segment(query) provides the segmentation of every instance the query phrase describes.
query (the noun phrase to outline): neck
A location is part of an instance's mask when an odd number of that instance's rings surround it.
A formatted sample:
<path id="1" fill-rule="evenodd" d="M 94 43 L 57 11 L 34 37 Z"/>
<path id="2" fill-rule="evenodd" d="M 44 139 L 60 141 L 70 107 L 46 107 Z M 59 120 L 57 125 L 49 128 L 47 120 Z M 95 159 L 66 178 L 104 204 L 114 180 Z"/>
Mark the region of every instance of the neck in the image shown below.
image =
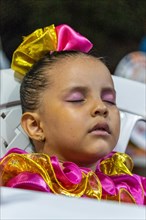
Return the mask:
<path id="1" fill-rule="evenodd" d="M 85 164 L 80 165 L 78 166 L 83 167 L 91 169 L 93 171 L 97 170 L 96 169 L 97 162 L 93 164 L 87 164 L 89 165 Z"/>
<path id="2" fill-rule="evenodd" d="M 74 163 L 78 166 L 83 168 L 87 168 L 92 170 L 93 171 L 97 170 L 96 169 L 97 162 L 93 164 L 87 164 L 89 165 L 85 164 L 81 164 L 73 162 Z M 63 167 L 62 164 L 67 161 L 59 160 L 60 165 Z M 71 162 L 72 162 L 72 161 L 71 160 Z"/>

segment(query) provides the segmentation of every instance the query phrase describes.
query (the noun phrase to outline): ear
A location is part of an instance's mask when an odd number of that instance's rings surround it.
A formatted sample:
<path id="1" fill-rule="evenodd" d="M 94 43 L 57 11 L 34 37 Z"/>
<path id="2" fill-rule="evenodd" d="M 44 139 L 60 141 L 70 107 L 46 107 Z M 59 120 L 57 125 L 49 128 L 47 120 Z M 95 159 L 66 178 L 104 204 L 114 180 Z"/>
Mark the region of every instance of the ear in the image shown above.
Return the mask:
<path id="1" fill-rule="evenodd" d="M 21 124 L 24 130 L 27 134 L 32 140 L 41 141 L 43 141 L 45 138 L 43 131 L 42 124 L 41 125 L 40 115 L 39 117 L 38 113 L 30 112 L 25 112 L 22 116 L 21 120 Z"/>

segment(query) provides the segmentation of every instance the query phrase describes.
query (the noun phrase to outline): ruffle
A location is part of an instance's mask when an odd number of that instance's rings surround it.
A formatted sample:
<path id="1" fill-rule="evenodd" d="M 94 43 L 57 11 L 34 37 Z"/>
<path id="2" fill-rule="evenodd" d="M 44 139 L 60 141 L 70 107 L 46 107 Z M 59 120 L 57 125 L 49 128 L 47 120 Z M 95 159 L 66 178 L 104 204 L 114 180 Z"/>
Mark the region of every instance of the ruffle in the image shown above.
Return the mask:
<path id="1" fill-rule="evenodd" d="M 137 204 L 144 205 L 146 204 L 146 178 L 131 173 L 133 163 L 131 159 L 128 155 L 120 153 L 113 152 L 108 155 L 97 162 L 97 166 L 95 172 L 91 170 L 86 168 L 82 168 L 78 166 L 72 162 L 65 162 L 60 164 L 56 156 L 49 157 L 48 155 L 41 153 L 32 153 L 30 154 L 22 150 L 16 148 L 12 148 L 1 160 L 0 163 L 2 186 L 42 191 L 50 193 L 60 194 L 75 197 L 86 197 L 98 199 L 112 200 L 121 202 L 125 202 Z"/>

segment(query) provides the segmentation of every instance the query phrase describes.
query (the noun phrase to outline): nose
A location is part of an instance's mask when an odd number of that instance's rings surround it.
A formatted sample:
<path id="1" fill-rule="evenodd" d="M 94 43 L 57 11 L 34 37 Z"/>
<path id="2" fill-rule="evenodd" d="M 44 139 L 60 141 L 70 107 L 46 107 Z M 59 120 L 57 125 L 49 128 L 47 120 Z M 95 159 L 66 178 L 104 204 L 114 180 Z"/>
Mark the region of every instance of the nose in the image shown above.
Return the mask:
<path id="1" fill-rule="evenodd" d="M 104 102 L 102 100 L 98 101 L 96 99 L 96 102 L 93 107 L 91 111 L 91 116 L 94 117 L 98 116 L 99 115 L 100 116 L 107 117 L 108 113 L 108 109 Z"/>

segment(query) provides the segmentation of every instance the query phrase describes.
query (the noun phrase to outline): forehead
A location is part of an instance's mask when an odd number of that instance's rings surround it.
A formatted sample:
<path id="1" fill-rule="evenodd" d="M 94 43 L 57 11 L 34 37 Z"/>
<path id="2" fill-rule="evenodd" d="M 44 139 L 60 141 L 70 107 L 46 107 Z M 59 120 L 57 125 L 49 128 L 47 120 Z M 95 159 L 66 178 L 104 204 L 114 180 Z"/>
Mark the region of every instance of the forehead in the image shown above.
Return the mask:
<path id="1" fill-rule="evenodd" d="M 53 86 L 61 87 L 78 85 L 90 87 L 96 87 L 100 85 L 104 87 L 113 87 L 113 83 L 110 72 L 109 71 L 105 64 L 103 63 L 97 58 L 90 56 L 83 55 L 77 56 L 67 57 L 57 61 L 52 70 L 51 75 L 49 74 L 53 83 Z"/>

